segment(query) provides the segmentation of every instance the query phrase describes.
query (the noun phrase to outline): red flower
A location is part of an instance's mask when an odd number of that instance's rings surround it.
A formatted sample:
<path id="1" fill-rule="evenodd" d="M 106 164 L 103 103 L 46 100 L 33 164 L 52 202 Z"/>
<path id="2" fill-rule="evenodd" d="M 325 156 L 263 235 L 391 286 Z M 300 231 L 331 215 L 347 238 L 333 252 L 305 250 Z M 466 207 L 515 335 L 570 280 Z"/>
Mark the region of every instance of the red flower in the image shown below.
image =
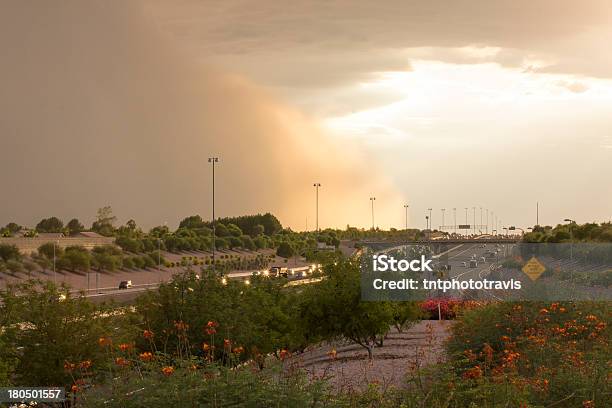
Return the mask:
<path id="1" fill-rule="evenodd" d="M 144 330 L 143 335 L 144 338 L 147 339 L 152 339 L 154 335 L 154 333 L 152 331 L 148 330 Z"/>
<path id="2" fill-rule="evenodd" d="M 140 354 L 139 357 L 142 361 L 151 361 L 153 358 L 153 356 L 151 352 L 144 352 Z"/>

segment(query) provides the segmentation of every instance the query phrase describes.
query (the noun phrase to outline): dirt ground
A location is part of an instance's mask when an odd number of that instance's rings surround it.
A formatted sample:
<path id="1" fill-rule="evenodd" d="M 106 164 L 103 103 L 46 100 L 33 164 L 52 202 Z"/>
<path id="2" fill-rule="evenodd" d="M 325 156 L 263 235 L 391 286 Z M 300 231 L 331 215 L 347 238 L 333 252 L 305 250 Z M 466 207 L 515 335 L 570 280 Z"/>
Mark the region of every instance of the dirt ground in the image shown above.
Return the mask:
<path id="1" fill-rule="evenodd" d="M 409 374 L 420 368 L 444 361 L 445 357 L 443 344 L 450 334 L 451 321 L 422 321 L 400 333 L 394 327 L 384 342 L 383 347 L 374 347 L 373 360 L 368 360 L 368 354 L 366 349 L 358 345 L 345 342 L 340 342 L 321 344 L 310 348 L 303 353 L 292 357 L 288 363 L 305 369 L 311 378 L 327 378 L 338 391 L 349 392 L 353 390 L 362 390 L 372 383 L 376 384 L 383 389 L 390 387 L 402 388 L 407 386 L 406 379 Z"/>

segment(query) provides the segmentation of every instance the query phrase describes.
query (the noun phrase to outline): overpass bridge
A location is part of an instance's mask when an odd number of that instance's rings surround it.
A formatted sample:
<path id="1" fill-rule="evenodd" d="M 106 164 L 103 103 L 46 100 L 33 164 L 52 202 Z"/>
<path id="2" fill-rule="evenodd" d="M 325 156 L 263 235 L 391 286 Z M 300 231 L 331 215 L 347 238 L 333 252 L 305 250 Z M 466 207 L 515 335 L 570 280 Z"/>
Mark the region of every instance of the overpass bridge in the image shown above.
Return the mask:
<path id="1" fill-rule="evenodd" d="M 522 241 L 520 237 L 497 237 L 495 238 L 462 238 L 442 239 L 420 240 L 366 240 L 358 241 L 357 244 L 368 245 L 421 245 L 444 244 L 452 245 L 465 244 L 514 244 Z"/>

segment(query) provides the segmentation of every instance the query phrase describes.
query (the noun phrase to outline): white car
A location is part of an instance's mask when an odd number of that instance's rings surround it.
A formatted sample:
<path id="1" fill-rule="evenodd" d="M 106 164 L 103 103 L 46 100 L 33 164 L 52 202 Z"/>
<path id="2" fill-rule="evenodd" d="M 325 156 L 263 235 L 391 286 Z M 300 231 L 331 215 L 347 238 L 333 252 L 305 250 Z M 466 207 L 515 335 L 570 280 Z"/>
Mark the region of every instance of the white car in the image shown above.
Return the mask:
<path id="1" fill-rule="evenodd" d="M 461 263 L 462 267 L 467 267 L 467 263 L 465 262 L 463 262 Z"/>
<path id="2" fill-rule="evenodd" d="M 480 262 L 485 263 L 486 261 L 485 257 L 481 257 L 480 260 Z"/>

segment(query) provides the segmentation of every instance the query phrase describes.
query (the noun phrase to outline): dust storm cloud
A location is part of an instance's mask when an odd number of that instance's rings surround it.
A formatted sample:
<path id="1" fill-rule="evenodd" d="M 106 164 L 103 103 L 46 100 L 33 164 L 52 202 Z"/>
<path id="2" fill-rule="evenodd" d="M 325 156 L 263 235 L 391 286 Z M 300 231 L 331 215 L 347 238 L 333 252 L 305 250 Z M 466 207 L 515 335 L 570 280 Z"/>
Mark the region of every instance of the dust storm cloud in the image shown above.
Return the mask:
<path id="1" fill-rule="evenodd" d="M 282 222 L 298 229 L 314 225 L 314 181 L 322 182 L 320 219 L 322 226 L 369 225 L 369 195 L 376 194 L 380 226 L 401 223 L 401 211 L 387 218 L 383 207 L 402 208 L 394 189 L 377 176 L 375 168 L 349 146 L 335 146 L 310 120 L 243 78 L 226 74 L 219 68 L 196 62 L 158 31 L 135 2 L 16 2 L 5 4 L 0 19 L 0 44 L 3 54 L 0 66 L 0 181 L 1 185 L 0 224 L 14 221 L 31 226 L 42 217 L 55 215 L 64 219 L 75 216 L 89 224 L 98 206 L 112 205 L 121 222 L 131 218 L 148 227 L 166 222 L 173 226 L 183 216 L 199 212 L 207 219 L 210 213 L 211 173 L 207 158 L 214 155 L 221 157 L 217 173 L 217 214 L 223 216 L 270 211 L 278 215 Z"/>

